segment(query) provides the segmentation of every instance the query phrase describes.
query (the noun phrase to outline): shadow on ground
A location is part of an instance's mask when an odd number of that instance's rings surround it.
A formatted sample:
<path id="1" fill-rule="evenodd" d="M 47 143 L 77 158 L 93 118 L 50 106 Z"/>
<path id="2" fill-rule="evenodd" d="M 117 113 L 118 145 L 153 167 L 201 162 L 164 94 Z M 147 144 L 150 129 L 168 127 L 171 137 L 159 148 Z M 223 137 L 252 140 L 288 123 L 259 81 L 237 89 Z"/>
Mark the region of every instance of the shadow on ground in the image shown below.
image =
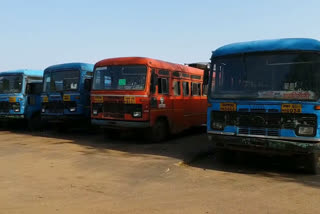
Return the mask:
<path id="1" fill-rule="evenodd" d="M 92 131 L 89 133 L 85 130 L 70 130 L 65 133 L 55 131 L 51 129 L 40 132 L 29 132 L 21 128 L 8 130 L 14 133 L 68 140 L 72 143 L 78 144 L 90 149 L 90 154 L 105 153 L 106 150 L 114 150 L 137 155 L 154 155 L 175 158 L 181 161 L 181 165 L 195 167 L 207 170 L 213 170 L 234 173 L 238 173 L 253 176 L 262 176 L 271 178 L 277 180 L 288 182 L 297 182 L 309 186 L 320 188 L 320 176 L 316 176 L 307 174 L 296 166 L 294 158 L 273 156 L 271 157 L 251 154 L 249 153 L 241 153 L 236 157 L 232 163 L 222 161 L 214 150 L 211 143 L 207 139 L 204 128 L 201 128 L 189 130 L 179 135 L 174 136 L 166 142 L 154 144 L 146 142 L 140 137 L 126 133 L 126 136 L 115 140 L 105 139 L 101 130 Z"/>

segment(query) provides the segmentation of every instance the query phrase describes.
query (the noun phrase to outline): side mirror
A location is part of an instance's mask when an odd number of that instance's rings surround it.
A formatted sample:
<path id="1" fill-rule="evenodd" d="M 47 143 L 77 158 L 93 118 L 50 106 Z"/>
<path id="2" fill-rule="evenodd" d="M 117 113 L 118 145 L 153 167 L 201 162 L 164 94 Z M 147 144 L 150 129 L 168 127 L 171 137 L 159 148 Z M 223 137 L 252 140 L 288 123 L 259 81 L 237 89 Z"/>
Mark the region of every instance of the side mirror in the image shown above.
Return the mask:
<path id="1" fill-rule="evenodd" d="M 85 79 L 84 86 L 85 90 L 90 91 L 91 89 L 92 84 L 92 80 L 90 79 Z"/>
<path id="2" fill-rule="evenodd" d="M 203 83 L 203 85 L 208 85 L 209 80 L 209 76 L 210 66 L 209 64 L 204 70 Z"/>

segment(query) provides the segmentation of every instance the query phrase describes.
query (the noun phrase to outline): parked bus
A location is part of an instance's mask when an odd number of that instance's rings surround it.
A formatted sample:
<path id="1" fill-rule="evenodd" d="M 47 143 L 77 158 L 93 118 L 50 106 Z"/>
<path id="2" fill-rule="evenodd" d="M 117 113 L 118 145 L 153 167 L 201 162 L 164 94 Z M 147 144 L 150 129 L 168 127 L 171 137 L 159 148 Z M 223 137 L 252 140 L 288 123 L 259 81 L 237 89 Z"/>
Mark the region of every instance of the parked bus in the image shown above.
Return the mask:
<path id="1" fill-rule="evenodd" d="M 41 127 L 40 110 L 41 112 L 41 98 L 40 98 L 42 86 L 42 81 L 43 71 L 37 70 L 16 70 L 14 71 L 0 72 L 0 119 L 2 123 L 18 122 L 25 121 L 28 123 L 28 126 L 31 130 L 36 129 Z"/>
<path id="2" fill-rule="evenodd" d="M 203 70 L 195 68 L 148 58 L 134 57 L 127 57 L 123 58 L 115 58 L 102 60 L 95 65 L 93 85 L 91 94 L 92 110 L 92 124 L 104 127 L 106 132 L 112 137 L 118 136 L 120 129 L 145 129 L 147 134 L 152 141 L 162 141 L 171 133 L 177 133 L 194 126 L 199 126 L 206 123 L 206 110 L 207 100 L 206 93 L 203 89 Z"/>
<path id="3" fill-rule="evenodd" d="M 50 123 L 62 123 L 60 127 L 67 128 L 68 123 L 75 122 L 68 127 L 73 127 L 90 122 L 90 96 L 91 84 L 93 73 L 93 64 L 77 63 L 68 63 L 66 64 L 55 65 L 45 68 L 43 80 L 42 107 L 41 114 L 42 118 Z"/>
<path id="4" fill-rule="evenodd" d="M 320 173 L 320 158 L 319 154 L 320 144 L 320 110 L 320 42 L 312 39 L 279 39 L 248 42 L 226 45 L 213 52 L 211 62 L 210 80 L 215 74 L 215 86 L 209 85 L 210 89 L 208 100 L 209 104 L 207 126 L 209 138 L 217 148 L 222 150 L 226 155 L 232 151 L 242 151 L 263 152 L 269 154 L 295 155 L 307 169 L 314 173 Z"/>

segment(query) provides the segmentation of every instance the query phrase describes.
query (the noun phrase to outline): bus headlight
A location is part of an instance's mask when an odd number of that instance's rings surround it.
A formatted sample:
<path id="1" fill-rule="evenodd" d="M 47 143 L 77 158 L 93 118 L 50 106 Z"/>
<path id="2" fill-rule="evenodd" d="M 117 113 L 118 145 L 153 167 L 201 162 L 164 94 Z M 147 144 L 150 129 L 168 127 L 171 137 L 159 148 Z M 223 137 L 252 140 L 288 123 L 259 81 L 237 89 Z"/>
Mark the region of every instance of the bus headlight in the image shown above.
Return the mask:
<path id="1" fill-rule="evenodd" d="M 76 111 L 76 107 L 70 107 L 69 110 L 71 112 L 75 112 Z"/>
<path id="2" fill-rule="evenodd" d="M 315 135 L 315 131 L 314 133 L 315 130 L 314 127 L 306 126 L 299 126 L 298 129 L 298 135 L 305 136 L 313 136 Z"/>
<path id="3" fill-rule="evenodd" d="M 133 112 L 132 116 L 135 118 L 141 118 L 142 116 L 142 112 Z"/>

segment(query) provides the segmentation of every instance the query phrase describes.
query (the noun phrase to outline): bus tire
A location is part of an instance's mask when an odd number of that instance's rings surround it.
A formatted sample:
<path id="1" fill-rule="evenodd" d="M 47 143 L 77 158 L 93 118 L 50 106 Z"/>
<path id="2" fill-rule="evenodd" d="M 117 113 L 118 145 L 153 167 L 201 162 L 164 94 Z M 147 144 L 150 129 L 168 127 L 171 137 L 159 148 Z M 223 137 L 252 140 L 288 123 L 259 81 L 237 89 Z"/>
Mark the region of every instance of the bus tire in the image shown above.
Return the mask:
<path id="1" fill-rule="evenodd" d="M 315 151 L 308 155 L 307 155 L 305 164 L 305 168 L 309 173 L 316 174 L 316 175 L 320 174 L 320 151 Z"/>
<path id="2" fill-rule="evenodd" d="M 155 124 L 151 127 L 151 131 L 148 133 L 149 137 L 148 137 L 151 142 L 153 142 L 158 143 L 163 141 L 166 140 L 169 134 L 169 129 L 167 121 L 164 119 L 158 119 Z"/>

